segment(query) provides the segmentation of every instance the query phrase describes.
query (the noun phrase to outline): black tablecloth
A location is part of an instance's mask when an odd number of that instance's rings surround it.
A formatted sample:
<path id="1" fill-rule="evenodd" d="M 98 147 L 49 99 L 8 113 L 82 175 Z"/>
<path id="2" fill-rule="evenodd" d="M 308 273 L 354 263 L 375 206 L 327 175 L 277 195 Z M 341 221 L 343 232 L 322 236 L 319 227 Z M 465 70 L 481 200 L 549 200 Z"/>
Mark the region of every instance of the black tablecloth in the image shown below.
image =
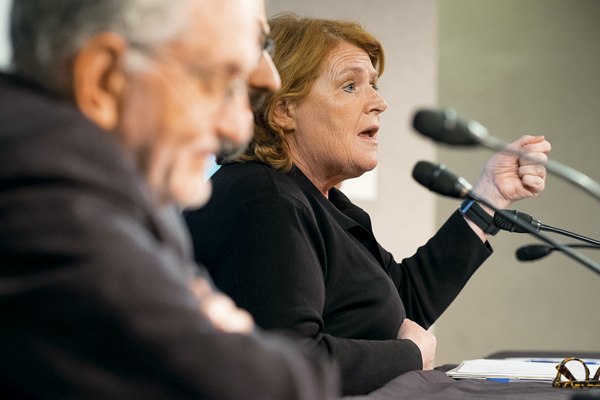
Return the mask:
<path id="1" fill-rule="evenodd" d="M 550 383 L 532 383 L 520 382 L 502 383 L 491 381 L 472 379 L 455 380 L 445 375 L 444 371 L 449 370 L 452 366 L 443 366 L 441 370 L 425 371 L 413 371 L 399 376 L 381 388 L 365 396 L 344 397 L 344 400 L 443 400 L 477 400 L 481 399 L 506 400 L 518 400 L 523 399 L 532 400 L 557 400 L 582 398 L 589 399 L 600 399 L 600 389 L 565 389 L 553 388 Z M 600 353 L 584 352 L 558 352 L 504 351 L 485 357 L 495 359 L 517 357 L 549 357 L 564 358 L 573 356 L 583 358 L 600 358 Z"/>
<path id="2" fill-rule="evenodd" d="M 553 388 L 550 383 L 527 383 L 519 382 L 503 383 L 473 379 L 455 380 L 447 376 L 442 371 L 413 371 L 400 376 L 390 382 L 383 387 L 365 396 L 347 397 L 343 399 L 364 400 L 439 400 L 478 399 L 511 400 L 530 399 L 557 400 L 572 399 L 575 394 L 580 394 L 600 396 L 600 391 L 595 389 L 563 389 Z"/>

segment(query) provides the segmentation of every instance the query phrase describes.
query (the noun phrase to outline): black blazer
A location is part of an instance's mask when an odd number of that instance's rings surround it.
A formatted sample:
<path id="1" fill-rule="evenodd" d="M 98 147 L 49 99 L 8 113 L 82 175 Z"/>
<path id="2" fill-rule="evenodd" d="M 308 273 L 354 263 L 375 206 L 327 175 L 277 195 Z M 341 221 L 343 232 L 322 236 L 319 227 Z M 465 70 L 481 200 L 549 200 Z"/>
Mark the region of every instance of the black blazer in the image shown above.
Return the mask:
<path id="1" fill-rule="evenodd" d="M 223 334 L 199 314 L 197 298 L 186 288 L 195 269 L 186 245 L 187 235 L 173 209 L 156 210 L 149 198 L 149 189 L 131 161 L 111 137 L 85 118 L 72 106 L 0 75 L 0 387 L 0 392 L 13 391 L 37 398 L 160 399 L 183 398 L 221 399 L 300 399 L 329 398 L 336 393 L 336 375 L 330 366 L 304 354 L 289 342 L 257 332 L 251 335 Z"/>
<path id="2" fill-rule="evenodd" d="M 249 310 L 262 327 L 273 330 L 291 330 L 315 347 L 327 349 L 339 362 L 342 370 L 344 395 L 369 392 L 404 372 L 422 368 L 421 352 L 412 341 L 395 339 L 405 316 L 427 328 L 438 318 L 458 294 L 472 274 L 491 253 L 489 246 L 483 244 L 459 213 L 454 214 L 432 239 L 413 256 L 398 263 L 375 239 L 368 214 L 353 204 L 335 187 L 329 193 L 329 199 L 322 195 L 298 168 L 284 175 L 263 164 L 249 162 L 224 165 L 213 177 L 213 196 L 205 208 L 185 214 L 192 235 L 196 260 L 207 265 L 216 285 L 231 296 L 241 307 Z"/>

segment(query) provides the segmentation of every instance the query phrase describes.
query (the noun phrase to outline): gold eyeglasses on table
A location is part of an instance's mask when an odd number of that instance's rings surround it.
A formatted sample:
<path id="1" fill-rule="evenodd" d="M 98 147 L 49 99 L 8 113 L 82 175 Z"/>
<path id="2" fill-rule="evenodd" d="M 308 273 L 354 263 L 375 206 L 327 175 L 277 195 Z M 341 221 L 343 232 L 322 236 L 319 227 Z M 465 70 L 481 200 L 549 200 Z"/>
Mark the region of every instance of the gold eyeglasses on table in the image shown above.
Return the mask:
<path id="1" fill-rule="evenodd" d="M 590 372 L 588 367 L 584 361 L 578 358 L 571 357 L 563 360 L 560 364 L 556 366 L 558 373 L 556 377 L 552 382 L 552 386 L 558 388 L 583 388 L 600 387 L 600 366 L 591 380 L 590 378 Z M 567 367 L 566 364 L 572 361 L 578 361 L 583 365 L 585 372 L 585 380 L 577 380 L 575 377 Z M 563 376 L 567 380 L 562 380 Z"/>

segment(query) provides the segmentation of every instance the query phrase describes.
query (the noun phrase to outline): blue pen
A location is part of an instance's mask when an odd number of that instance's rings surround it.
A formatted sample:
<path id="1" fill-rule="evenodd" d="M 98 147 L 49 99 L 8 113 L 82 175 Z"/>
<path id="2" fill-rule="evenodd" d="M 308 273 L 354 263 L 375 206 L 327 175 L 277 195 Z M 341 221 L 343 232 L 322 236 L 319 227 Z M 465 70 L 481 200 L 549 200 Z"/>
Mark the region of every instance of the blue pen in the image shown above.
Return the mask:
<path id="1" fill-rule="evenodd" d="M 515 382 L 519 381 L 518 379 L 506 378 L 486 378 L 487 381 L 501 382 L 502 383 Z"/>
<path id="2" fill-rule="evenodd" d="M 558 362 L 554 360 L 539 360 L 533 359 L 531 360 L 527 360 L 527 362 L 543 363 L 560 364 L 560 361 Z M 582 360 L 588 365 L 599 365 L 599 363 L 594 361 L 590 361 Z"/>

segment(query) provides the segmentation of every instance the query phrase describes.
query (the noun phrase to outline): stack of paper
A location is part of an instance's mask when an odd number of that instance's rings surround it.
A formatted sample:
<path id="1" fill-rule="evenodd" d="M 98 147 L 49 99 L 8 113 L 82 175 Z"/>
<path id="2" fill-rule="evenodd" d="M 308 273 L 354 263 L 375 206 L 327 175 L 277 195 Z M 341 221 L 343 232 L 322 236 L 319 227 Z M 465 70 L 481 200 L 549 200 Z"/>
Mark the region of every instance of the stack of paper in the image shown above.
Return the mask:
<path id="1" fill-rule="evenodd" d="M 550 382 L 556 377 L 557 373 L 556 367 L 563 359 L 503 359 L 499 360 L 487 359 L 465 360 L 457 367 L 445 373 L 456 379 L 483 379 L 494 380 L 503 382 L 516 381 L 545 381 Z M 578 380 L 585 380 L 585 371 L 583 365 L 577 361 L 572 361 L 567 364 L 568 368 Z M 584 359 L 590 371 L 590 379 L 594 375 L 600 364 L 600 360 Z"/>

